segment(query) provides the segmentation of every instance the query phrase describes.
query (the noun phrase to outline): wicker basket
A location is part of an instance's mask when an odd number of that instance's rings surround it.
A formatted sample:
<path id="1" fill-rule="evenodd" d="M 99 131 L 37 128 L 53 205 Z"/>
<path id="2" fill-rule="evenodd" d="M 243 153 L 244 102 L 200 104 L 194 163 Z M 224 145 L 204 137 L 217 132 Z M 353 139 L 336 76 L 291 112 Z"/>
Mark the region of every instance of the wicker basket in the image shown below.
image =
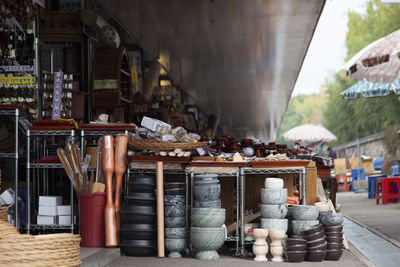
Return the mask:
<path id="1" fill-rule="evenodd" d="M 129 145 L 133 148 L 139 150 L 144 150 L 163 151 L 167 151 L 176 149 L 189 150 L 199 148 L 206 146 L 209 142 L 201 142 L 181 143 L 165 143 L 145 142 L 141 142 L 129 141 Z"/>
<path id="2" fill-rule="evenodd" d="M 33 236 L 31 235 L 21 235 L 15 227 L 4 222 L 0 222 L 0 266 L 36 266 L 40 267 L 47 266 L 79 266 L 81 262 L 79 252 L 81 239 L 80 235 L 68 234 L 53 234 Z"/>

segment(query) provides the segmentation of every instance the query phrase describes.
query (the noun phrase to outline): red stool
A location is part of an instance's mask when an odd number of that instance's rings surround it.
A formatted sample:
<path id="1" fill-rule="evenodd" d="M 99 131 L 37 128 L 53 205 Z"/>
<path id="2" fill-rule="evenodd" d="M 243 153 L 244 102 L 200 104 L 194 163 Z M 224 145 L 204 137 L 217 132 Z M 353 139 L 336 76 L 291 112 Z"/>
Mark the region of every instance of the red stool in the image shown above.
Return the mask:
<path id="1" fill-rule="evenodd" d="M 338 191 L 340 190 L 344 190 L 346 192 L 350 191 L 349 190 L 348 182 L 347 180 L 347 176 L 345 175 L 340 175 L 336 176 L 336 182 L 338 186 Z M 343 180 L 343 184 L 341 185 L 339 184 L 339 180 L 341 179 Z"/>
<path id="2" fill-rule="evenodd" d="M 379 199 L 382 199 L 382 204 L 386 204 L 390 202 L 391 202 L 395 203 L 400 196 L 400 177 L 390 177 L 386 178 L 383 178 L 377 179 L 376 190 L 376 202 L 377 206 L 379 203 Z M 396 186 L 398 191 L 396 194 Z"/>

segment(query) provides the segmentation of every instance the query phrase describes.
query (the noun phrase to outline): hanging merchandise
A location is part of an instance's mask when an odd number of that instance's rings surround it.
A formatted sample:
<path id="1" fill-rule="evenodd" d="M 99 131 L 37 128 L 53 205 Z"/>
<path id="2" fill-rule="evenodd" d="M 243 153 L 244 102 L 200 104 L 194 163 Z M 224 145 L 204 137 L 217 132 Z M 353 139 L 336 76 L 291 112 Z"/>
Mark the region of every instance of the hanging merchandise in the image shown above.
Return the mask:
<path id="1" fill-rule="evenodd" d="M 55 74 L 45 74 L 43 78 L 44 82 L 44 87 L 42 113 L 43 118 L 49 118 L 53 119 L 62 118 L 64 119 L 71 118 L 72 114 L 72 90 L 73 74 L 65 74 L 61 71 L 59 72 L 55 72 Z"/>

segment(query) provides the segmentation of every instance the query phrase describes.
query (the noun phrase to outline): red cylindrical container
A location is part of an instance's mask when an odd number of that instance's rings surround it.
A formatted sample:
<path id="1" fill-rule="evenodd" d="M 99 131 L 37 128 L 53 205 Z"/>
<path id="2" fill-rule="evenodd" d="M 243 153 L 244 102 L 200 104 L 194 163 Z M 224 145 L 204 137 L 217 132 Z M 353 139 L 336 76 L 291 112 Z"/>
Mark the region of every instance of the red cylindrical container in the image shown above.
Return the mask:
<path id="1" fill-rule="evenodd" d="M 99 193 L 87 194 L 79 194 L 79 213 L 80 223 L 81 245 L 83 247 L 105 247 L 105 222 L 104 213 L 106 202 L 106 192 L 97 192 Z"/>

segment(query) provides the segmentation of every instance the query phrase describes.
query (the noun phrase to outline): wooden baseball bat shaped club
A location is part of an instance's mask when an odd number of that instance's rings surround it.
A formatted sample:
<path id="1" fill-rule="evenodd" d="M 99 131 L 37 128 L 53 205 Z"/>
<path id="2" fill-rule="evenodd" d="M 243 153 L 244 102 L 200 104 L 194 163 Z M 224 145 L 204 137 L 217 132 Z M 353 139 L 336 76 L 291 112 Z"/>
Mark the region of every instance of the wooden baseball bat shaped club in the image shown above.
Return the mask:
<path id="1" fill-rule="evenodd" d="M 118 245 L 115 213 L 115 209 L 113 201 L 113 197 L 112 182 L 114 170 L 114 141 L 112 135 L 104 135 L 103 138 L 103 145 L 102 149 L 103 161 L 103 171 L 105 175 L 106 179 L 106 192 L 107 200 L 106 198 L 105 217 L 105 233 L 106 247 L 115 247 Z"/>
<path id="2" fill-rule="evenodd" d="M 114 205 L 116 213 L 117 233 L 117 237 L 119 232 L 120 224 L 120 206 L 121 194 L 122 182 L 123 176 L 126 170 L 126 158 L 128 139 L 125 134 L 118 134 L 116 138 L 115 145 L 115 159 L 114 163 L 115 169 L 115 175 L 116 181 L 114 201 Z"/>

